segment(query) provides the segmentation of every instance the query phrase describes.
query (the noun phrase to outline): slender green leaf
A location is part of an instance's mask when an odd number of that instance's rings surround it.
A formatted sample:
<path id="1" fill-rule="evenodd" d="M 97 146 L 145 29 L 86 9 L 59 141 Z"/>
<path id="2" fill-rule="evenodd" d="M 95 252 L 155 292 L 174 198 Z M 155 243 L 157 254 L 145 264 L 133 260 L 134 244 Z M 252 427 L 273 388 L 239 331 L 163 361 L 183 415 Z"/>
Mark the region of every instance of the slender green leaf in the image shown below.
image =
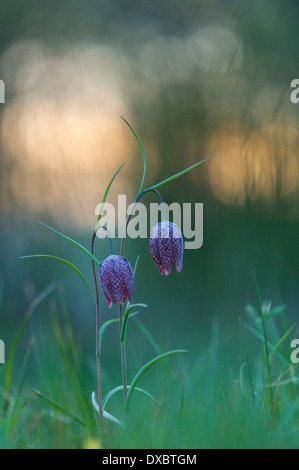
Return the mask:
<path id="1" fill-rule="evenodd" d="M 252 327 L 253 326 L 247 323 L 243 323 L 247 330 L 248 330 L 258 339 L 262 342 L 264 343 L 264 338 L 263 334 L 259 332 L 256 328 Z M 291 365 L 291 362 L 282 354 L 278 351 L 276 351 L 276 354 L 277 356 L 284 365 L 288 367 Z M 268 348 L 272 349 L 271 350 L 271 351 L 274 350 L 274 346 L 268 341 L 267 342 Z"/>
<path id="2" fill-rule="evenodd" d="M 133 271 L 135 277 L 136 273 L 136 272 L 138 264 L 140 257 L 140 255 L 138 255 L 136 259 Z"/>
<path id="3" fill-rule="evenodd" d="M 15 395 L 15 403 L 17 406 L 18 399 L 21 393 L 21 392 L 24 382 L 30 361 L 33 349 L 35 343 L 35 339 L 33 336 L 30 340 L 25 352 L 24 358 L 23 358 L 21 366 L 16 385 L 16 388 L 14 393 Z"/>
<path id="4" fill-rule="evenodd" d="M 125 339 L 126 333 L 127 324 L 129 316 L 130 313 L 133 308 L 142 307 L 147 308 L 147 305 L 142 303 L 138 303 L 140 304 L 131 304 L 127 307 L 125 312 L 124 314 L 122 327 L 120 339 L 121 343 L 124 343 Z"/>
<path id="5" fill-rule="evenodd" d="M 285 332 L 289 330 L 288 322 L 286 314 L 286 308 L 283 308 L 282 312 L 281 313 L 281 321 L 283 329 Z M 287 353 L 290 357 L 292 351 L 291 344 L 291 338 L 289 335 L 286 347 L 286 355 Z M 285 307 L 282 302 L 281 297 L 280 299 L 280 305 L 284 306 Z"/>
<path id="6" fill-rule="evenodd" d="M 289 329 L 282 337 L 277 343 L 274 347 L 270 355 L 269 360 L 271 361 L 273 358 L 275 354 L 281 345 L 289 335 L 294 328 L 295 328 L 296 324 L 293 325 L 293 326 L 289 328 Z"/>
<path id="7" fill-rule="evenodd" d="M 86 286 L 90 292 L 95 302 L 96 300 L 94 294 L 91 289 L 88 283 L 81 272 L 71 263 L 65 259 L 50 255 L 42 254 L 36 254 L 34 255 L 29 255 L 20 257 L 20 259 L 33 258 L 38 258 L 36 257 L 43 258 L 48 258 L 57 260 L 64 263 L 65 264 L 72 268 L 79 276 Z"/>
<path id="8" fill-rule="evenodd" d="M 96 229 L 102 215 L 103 208 L 109 191 L 112 184 L 117 175 L 120 171 L 124 165 L 126 163 L 123 163 L 115 173 L 111 179 L 105 191 L 101 205 L 99 214 L 97 219 L 96 226 L 95 230 Z"/>
<path id="9" fill-rule="evenodd" d="M 106 329 L 110 324 L 114 323 L 119 322 L 119 318 L 115 318 L 107 321 L 102 325 L 99 334 L 99 348 L 101 352 L 101 347 L 103 335 Z"/>
<path id="10" fill-rule="evenodd" d="M 61 233 L 49 226 L 39 221 L 39 223 L 48 229 L 64 238 L 65 239 L 76 246 L 80 249 L 86 254 L 95 262 L 98 267 L 100 263 L 85 247 L 74 240 Z"/>
<path id="11" fill-rule="evenodd" d="M 119 318 L 116 318 L 109 320 L 104 323 L 101 327 L 99 334 L 99 345 L 101 351 L 101 347 L 103 336 L 103 335 L 106 329 L 109 325 L 114 323 L 119 322 Z M 130 318 L 136 315 L 139 312 L 133 312 L 129 315 L 129 319 Z"/>
<path id="12" fill-rule="evenodd" d="M 123 120 L 128 126 L 136 139 L 138 143 L 142 153 L 144 165 L 143 175 L 141 183 L 139 190 L 137 194 L 137 198 L 140 195 L 143 189 L 144 182 L 146 174 L 147 166 L 147 161 L 145 152 L 142 144 L 139 138 L 136 133 L 132 127 L 124 117 L 120 116 Z"/>
<path id="13" fill-rule="evenodd" d="M 122 426 L 123 427 L 125 427 L 123 423 L 119 420 L 109 413 L 103 410 L 103 417 L 111 421 Z M 92 392 L 92 398 L 91 396 L 92 404 L 97 413 L 99 413 L 99 407 L 96 401 L 95 396 L 95 392 Z"/>
<path id="14" fill-rule="evenodd" d="M 196 167 L 205 162 L 217 154 L 213 154 L 199 162 L 172 176 L 150 187 L 145 190 L 146 192 L 157 188 L 175 179 L 189 171 Z"/>
<path id="15" fill-rule="evenodd" d="M 10 431 L 14 431 L 13 430 L 19 418 L 18 403 L 21 392 L 22 386 L 23 386 L 26 373 L 30 360 L 34 343 L 34 338 L 31 339 L 27 348 L 23 359 L 21 365 L 20 371 L 18 375 L 14 389 L 14 393 L 10 395 L 9 400 L 9 404 L 10 404 L 7 417 L 7 421 Z"/>
<path id="16" fill-rule="evenodd" d="M 118 392 L 123 390 L 123 385 L 122 385 L 115 388 L 106 394 L 106 395 L 103 401 L 102 407 L 105 408 L 109 400 Z M 136 387 L 135 390 L 136 391 L 148 397 L 149 398 L 156 404 L 160 407 L 161 407 L 161 404 L 149 393 L 146 390 Z M 127 386 L 128 390 L 130 387 L 131 386 Z"/>
<path id="17" fill-rule="evenodd" d="M 67 374 L 71 382 L 72 391 L 76 399 L 82 415 L 84 416 L 85 414 L 84 402 L 78 382 L 78 378 L 73 364 L 70 360 L 66 340 L 58 320 L 57 314 L 52 311 L 51 319 L 52 321 L 52 327 L 56 342 L 58 346 L 61 356 L 62 362 L 65 368 Z"/>
<path id="18" fill-rule="evenodd" d="M 279 315 L 283 313 L 285 309 L 285 305 L 280 305 L 270 310 L 269 312 L 265 313 L 264 314 L 264 318 L 269 318 L 274 316 Z"/>
<path id="19" fill-rule="evenodd" d="M 252 376 L 249 358 L 247 347 L 246 343 L 245 338 L 243 327 L 240 316 L 239 318 L 238 316 L 241 334 L 241 337 L 244 353 L 247 366 L 248 375 L 251 391 L 252 397 L 254 402 L 255 394 L 254 389 Z"/>
<path id="20" fill-rule="evenodd" d="M 76 422 L 85 427 L 86 426 L 84 422 L 77 416 L 62 405 L 40 392 L 34 389 L 31 390 L 38 396 L 47 402 L 56 409 L 63 414 L 69 417 L 75 421 Z"/>
<path id="21" fill-rule="evenodd" d="M 162 352 L 157 342 L 146 326 L 144 324 L 139 318 L 134 318 L 134 321 L 144 335 L 152 346 L 155 351 L 157 355 L 160 355 Z M 164 361 L 163 363 L 166 373 L 167 374 L 172 385 L 172 388 L 177 395 L 179 393 L 173 376 L 171 370 L 167 361 Z"/>
<path id="22" fill-rule="evenodd" d="M 268 343 L 266 332 L 262 303 L 260 292 L 258 284 L 255 273 L 253 271 L 253 275 L 256 288 L 256 292 L 257 294 L 260 313 L 262 321 L 263 334 L 264 338 L 264 348 L 265 362 L 267 373 L 268 379 L 268 383 L 271 384 L 272 383 L 271 374 L 271 368 L 269 360 Z M 273 410 L 273 406 L 274 400 L 272 388 L 270 388 L 270 397 L 272 412 Z"/>
<path id="23" fill-rule="evenodd" d="M 156 353 L 159 355 L 161 354 L 161 350 L 157 342 L 150 332 L 143 323 L 142 321 L 137 318 L 135 318 L 134 321 L 152 346 Z"/>
<path id="24" fill-rule="evenodd" d="M 27 405 L 32 399 L 34 396 L 35 398 L 35 393 L 33 393 L 27 397 L 23 402 L 18 409 L 18 414 L 22 413 L 21 412 Z"/>
<path id="25" fill-rule="evenodd" d="M 11 345 L 6 367 L 6 372 L 4 388 L 4 396 L 7 398 L 10 388 L 12 376 L 12 370 L 13 362 L 17 347 L 22 334 L 29 320 L 36 309 L 41 302 L 57 287 L 57 283 L 55 282 L 49 285 L 33 299 L 18 329 Z M 8 402 L 4 401 L 4 408 L 6 408 Z"/>
<path id="26" fill-rule="evenodd" d="M 27 397 L 25 401 L 22 402 L 22 403 L 14 413 L 11 413 L 11 418 L 10 416 L 8 420 L 9 424 L 9 429 L 13 431 L 18 421 L 20 416 L 19 416 L 22 411 L 27 405 L 31 400 L 32 398 L 36 396 L 33 392 L 29 397 Z M 15 405 L 17 402 L 17 400 L 15 400 Z"/>
<path id="27" fill-rule="evenodd" d="M 82 365 L 79 360 L 78 348 L 75 342 L 71 321 L 69 313 L 67 307 L 64 292 L 63 286 L 61 284 L 59 288 L 61 299 L 65 322 L 66 336 L 68 343 L 70 353 L 73 364 L 69 361 L 72 370 L 71 372 L 73 376 L 73 383 L 76 379 L 76 390 L 78 390 L 77 395 L 78 395 L 77 400 L 81 408 L 81 413 L 85 418 L 86 424 L 90 430 L 94 423 L 94 415 L 90 407 L 90 402 L 88 394 L 87 395 L 86 384 L 83 375 L 83 370 Z"/>
<path id="28" fill-rule="evenodd" d="M 140 330 L 152 346 L 158 356 L 162 353 L 161 349 L 157 342 L 151 333 L 141 320 L 138 318 L 134 318 L 134 321 Z M 177 389 L 177 385 L 172 374 L 171 370 L 167 361 L 164 361 L 163 363 L 165 370 L 166 374 L 167 374 L 172 385 L 172 389 L 178 396 L 179 394 L 179 390 Z"/>
<path id="29" fill-rule="evenodd" d="M 137 385 L 137 384 L 143 375 L 155 364 L 163 359 L 175 354 L 183 353 L 187 353 L 189 351 L 185 350 L 173 350 L 175 351 L 170 351 L 162 354 L 153 359 L 143 366 L 135 376 L 129 388 L 128 387 L 128 392 L 125 407 L 126 410 L 130 409 L 129 408 L 131 399 L 134 391 Z"/>

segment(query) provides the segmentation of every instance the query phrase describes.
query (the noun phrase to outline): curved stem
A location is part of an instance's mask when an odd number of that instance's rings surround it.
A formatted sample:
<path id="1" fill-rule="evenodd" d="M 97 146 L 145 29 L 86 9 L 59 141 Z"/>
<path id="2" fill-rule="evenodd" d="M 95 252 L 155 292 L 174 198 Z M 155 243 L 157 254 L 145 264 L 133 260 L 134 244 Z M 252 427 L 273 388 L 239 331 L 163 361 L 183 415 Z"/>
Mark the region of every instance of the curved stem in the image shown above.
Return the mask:
<path id="1" fill-rule="evenodd" d="M 159 198 L 162 205 L 162 217 L 164 221 L 166 220 L 166 216 L 164 204 L 163 200 L 159 192 L 155 189 L 150 188 L 143 191 L 138 195 L 137 196 L 129 214 L 127 218 L 125 226 L 123 231 L 121 244 L 120 255 L 123 256 L 124 248 L 124 241 L 125 241 L 128 224 L 130 220 L 136 205 L 144 194 L 148 192 L 154 192 L 158 197 Z"/>
<path id="2" fill-rule="evenodd" d="M 112 246 L 112 239 L 109 229 L 104 225 L 100 225 L 96 227 L 95 232 L 95 236 L 97 233 L 98 229 L 102 228 L 102 229 L 106 230 L 108 234 L 109 240 L 110 255 L 114 254 L 113 253 Z"/>
<path id="3" fill-rule="evenodd" d="M 96 274 L 94 261 L 92 259 L 92 263 L 93 275 L 95 284 L 96 296 L 96 353 L 97 371 L 98 393 L 99 418 L 100 431 L 103 433 L 103 417 L 102 402 L 101 379 L 101 374 L 100 351 L 99 337 L 100 327 L 100 317 L 99 298 L 99 294 Z M 93 255 L 94 249 L 94 242 L 96 235 L 96 231 L 94 231 L 91 244 L 91 252 Z"/>
<path id="4" fill-rule="evenodd" d="M 127 381 L 126 366 L 126 362 L 125 345 L 124 343 L 120 341 L 121 354 L 122 374 L 123 387 L 124 401 L 124 405 L 126 404 L 127 390 Z M 122 325 L 123 321 L 122 312 L 122 306 L 120 303 L 119 308 L 119 319 L 120 337 L 121 339 Z"/>

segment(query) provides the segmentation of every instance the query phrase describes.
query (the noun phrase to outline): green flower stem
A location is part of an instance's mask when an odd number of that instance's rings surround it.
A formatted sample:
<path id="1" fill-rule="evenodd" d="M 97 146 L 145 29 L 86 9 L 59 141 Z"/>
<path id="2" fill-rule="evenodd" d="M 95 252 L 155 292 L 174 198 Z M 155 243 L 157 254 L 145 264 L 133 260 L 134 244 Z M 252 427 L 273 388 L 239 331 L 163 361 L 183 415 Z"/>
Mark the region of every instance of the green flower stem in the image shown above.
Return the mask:
<path id="1" fill-rule="evenodd" d="M 151 188 L 143 191 L 138 195 L 137 196 L 129 214 L 126 221 L 123 231 L 121 244 L 120 255 L 123 256 L 124 248 L 124 241 L 125 241 L 128 224 L 130 220 L 136 205 L 144 194 L 148 192 L 153 192 L 157 195 L 160 200 L 162 207 L 162 217 L 164 222 L 166 220 L 166 216 L 164 204 L 163 200 L 160 194 L 156 189 L 151 189 Z"/>
<path id="2" fill-rule="evenodd" d="M 95 266 L 94 260 L 92 258 L 92 266 L 95 285 L 96 295 L 96 353 L 97 371 L 98 393 L 99 418 L 99 422 L 101 434 L 103 434 L 103 418 L 102 401 L 101 378 L 101 373 L 100 350 L 99 336 L 100 330 L 100 317 L 99 298 L 99 294 Z M 91 252 L 93 256 L 94 250 L 94 242 L 96 235 L 96 231 L 94 231 L 91 244 Z"/>
<path id="3" fill-rule="evenodd" d="M 121 356 L 122 374 L 123 387 L 124 401 L 124 405 L 126 404 L 127 392 L 127 383 L 126 362 L 126 357 L 125 344 L 121 341 L 122 327 L 123 323 L 122 310 L 122 306 L 120 303 L 119 308 L 119 321 L 120 341 Z"/>
<path id="4" fill-rule="evenodd" d="M 96 227 L 95 232 L 95 236 L 99 228 L 101 228 L 107 231 L 109 239 L 109 243 L 110 255 L 114 254 L 113 253 L 112 246 L 112 239 L 109 229 L 104 225 L 100 225 Z"/>

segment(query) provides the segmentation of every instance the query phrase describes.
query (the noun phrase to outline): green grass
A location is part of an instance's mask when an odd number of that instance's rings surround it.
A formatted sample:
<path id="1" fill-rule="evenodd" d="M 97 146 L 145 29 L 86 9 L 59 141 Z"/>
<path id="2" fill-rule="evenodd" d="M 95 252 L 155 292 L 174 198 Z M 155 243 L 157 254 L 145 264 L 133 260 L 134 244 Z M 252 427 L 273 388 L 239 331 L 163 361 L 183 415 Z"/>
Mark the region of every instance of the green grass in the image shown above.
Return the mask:
<path id="1" fill-rule="evenodd" d="M 230 341 L 230 349 L 234 355 L 224 354 L 228 344 L 224 342 L 221 326 L 217 321 L 211 322 L 211 335 L 208 348 L 201 344 L 196 354 L 175 355 L 153 365 L 150 372 L 141 377 L 138 387 L 144 387 L 155 399 L 135 390 L 130 399 L 129 413 L 124 413 L 121 387 L 110 398 L 105 409 L 123 423 L 125 427 L 105 420 L 105 434 L 99 438 L 97 415 L 91 404 L 91 394 L 96 385 L 95 357 L 85 354 L 80 344 L 80 332 L 73 330 L 68 312 L 61 293 L 53 299 L 53 285 L 38 296 L 31 305 L 16 333 L 6 365 L 0 365 L 0 392 L 1 404 L 0 427 L 0 448 L 79 448 L 99 446 L 106 448 L 275 448 L 299 448 L 299 426 L 298 371 L 290 361 L 290 335 L 293 330 L 287 323 L 284 304 L 272 307 L 258 296 L 257 309 L 249 304 L 240 318 L 240 330 Z M 35 343 L 31 338 L 26 348 L 20 340 L 28 322 L 35 322 L 34 311 L 39 308 L 41 302 L 48 302 L 51 321 L 51 331 L 43 331 Z M 164 352 L 136 316 L 128 322 L 137 320 L 138 330 L 152 350 L 152 358 Z M 110 390 L 121 384 L 120 377 L 113 367 L 109 371 L 105 366 L 103 377 L 104 396 Z M 147 361 L 140 350 L 135 361 L 140 367 Z M 38 349 L 38 361 L 32 361 L 33 352 Z M 131 381 L 136 373 L 129 369 L 129 377 Z M 127 348 L 134 349 L 134 343 Z"/>

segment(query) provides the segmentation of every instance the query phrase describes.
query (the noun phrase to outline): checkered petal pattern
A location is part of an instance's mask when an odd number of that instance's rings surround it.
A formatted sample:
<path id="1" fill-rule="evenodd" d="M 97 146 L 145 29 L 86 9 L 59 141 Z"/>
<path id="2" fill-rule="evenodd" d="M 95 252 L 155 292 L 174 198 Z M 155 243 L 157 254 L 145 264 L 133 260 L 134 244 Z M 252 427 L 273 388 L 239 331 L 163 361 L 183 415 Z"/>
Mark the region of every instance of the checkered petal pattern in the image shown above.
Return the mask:
<path id="1" fill-rule="evenodd" d="M 131 265 L 127 259 L 121 256 L 111 255 L 101 263 L 99 267 L 99 279 L 109 307 L 111 307 L 112 303 L 119 304 L 123 304 L 127 298 L 132 301 L 134 290 L 134 274 Z"/>
<path id="2" fill-rule="evenodd" d="M 167 275 L 171 273 L 175 263 L 177 272 L 181 272 L 183 268 L 183 258 L 184 246 L 182 233 L 177 225 L 171 222 L 165 221 L 154 226 L 150 236 L 150 250 L 152 257 L 158 268 L 161 274 Z"/>

